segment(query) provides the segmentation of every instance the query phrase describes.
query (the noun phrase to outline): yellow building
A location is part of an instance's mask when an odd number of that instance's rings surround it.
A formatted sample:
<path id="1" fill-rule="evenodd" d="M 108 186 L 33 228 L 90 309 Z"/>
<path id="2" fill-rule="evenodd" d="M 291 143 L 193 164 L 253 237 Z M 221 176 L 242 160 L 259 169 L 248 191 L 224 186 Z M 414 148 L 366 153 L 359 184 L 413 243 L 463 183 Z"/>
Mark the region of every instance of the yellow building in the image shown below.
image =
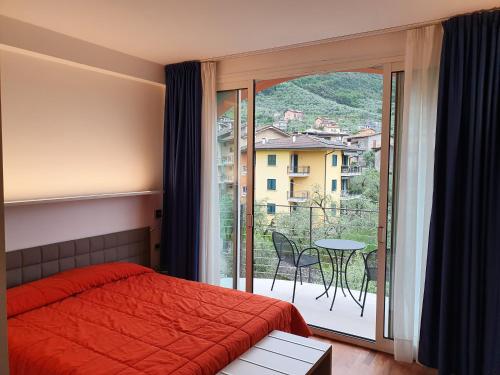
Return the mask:
<path id="1" fill-rule="evenodd" d="M 255 152 L 256 156 L 255 173 L 255 200 L 257 204 L 265 201 L 267 205 L 267 212 L 271 214 L 283 208 L 305 203 L 309 201 L 314 191 L 318 191 L 324 196 L 330 196 L 330 207 L 340 207 L 340 201 L 342 193 L 346 194 L 348 186 L 348 179 L 353 173 L 349 166 L 350 162 L 349 151 L 346 145 L 317 137 L 303 134 L 292 135 L 282 132 L 279 137 L 271 138 L 256 135 Z M 270 128 L 264 131 L 269 132 Z"/>

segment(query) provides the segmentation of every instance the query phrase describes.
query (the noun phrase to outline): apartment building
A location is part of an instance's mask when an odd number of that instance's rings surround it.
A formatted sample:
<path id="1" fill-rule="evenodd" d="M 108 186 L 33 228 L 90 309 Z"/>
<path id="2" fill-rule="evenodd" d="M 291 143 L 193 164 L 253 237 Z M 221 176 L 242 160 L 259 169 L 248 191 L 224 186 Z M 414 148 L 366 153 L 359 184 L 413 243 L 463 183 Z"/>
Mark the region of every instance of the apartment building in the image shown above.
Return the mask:
<path id="1" fill-rule="evenodd" d="M 347 194 L 349 179 L 352 175 L 360 173 L 358 168 L 356 173 L 351 173 L 349 166 L 351 158 L 348 147 L 341 143 L 327 140 L 305 134 L 299 134 L 273 139 L 262 138 L 260 142 L 255 144 L 256 158 L 255 193 L 256 202 L 266 202 L 269 214 L 274 213 L 277 206 L 294 206 L 309 201 L 314 191 L 330 197 L 331 206 L 339 207 L 341 196 Z"/>

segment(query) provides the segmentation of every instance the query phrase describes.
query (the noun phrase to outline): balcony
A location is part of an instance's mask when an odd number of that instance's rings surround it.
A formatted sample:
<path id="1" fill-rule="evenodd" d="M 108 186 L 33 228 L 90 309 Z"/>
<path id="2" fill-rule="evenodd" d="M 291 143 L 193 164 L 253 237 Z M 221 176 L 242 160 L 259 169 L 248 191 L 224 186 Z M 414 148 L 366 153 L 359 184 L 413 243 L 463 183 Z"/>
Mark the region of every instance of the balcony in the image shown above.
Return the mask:
<path id="1" fill-rule="evenodd" d="M 343 208 L 326 208 L 303 206 L 276 205 L 274 215 L 270 219 L 266 214 L 267 204 L 257 204 L 254 209 L 256 215 L 266 219 L 254 223 L 253 272 L 253 293 L 285 301 L 291 302 L 293 293 L 295 268 L 282 262 L 272 291 L 271 288 L 279 260 L 272 239 L 272 232 L 276 231 L 284 234 L 302 249 L 313 246 L 317 239 L 338 238 L 362 241 L 367 245 L 365 253 L 374 249 L 378 246 L 377 238 L 378 210 L 355 210 Z M 334 290 L 327 296 L 316 299 L 324 290 L 320 271 L 318 267 L 302 270 L 303 282 L 297 281 L 294 304 L 308 324 L 373 340 L 375 339 L 377 290 L 375 281 L 369 283 L 363 318 L 360 315 L 360 308 L 346 290 L 344 295 L 339 284 L 333 309 L 330 310 Z M 359 301 L 360 292 L 363 282 L 365 267 L 360 251 L 353 255 L 345 269 L 352 294 Z M 334 279 L 337 274 L 327 249 L 320 249 L 320 258 L 327 283 Z M 233 253 L 224 254 L 228 268 L 221 273 L 221 285 L 232 287 L 232 269 Z M 244 271 L 239 274 L 239 285 L 245 285 Z M 392 264 L 391 254 L 388 250 L 387 264 Z M 386 307 L 390 304 L 388 291 L 385 297 Z M 387 313 L 383 318 L 390 319 Z"/>
<path id="2" fill-rule="evenodd" d="M 364 317 L 360 317 L 360 308 L 348 297 L 343 297 L 340 287 L 336 298 L 334 309 L 329 310 L 332 297 L 316 300 L 316 296 L 322 293 L 324 289 L 320 282 L 313 283 L 307 282 L 307 276 L 305 276 L 303 284 L 297 283 L 296 295 L 294 305 L 300 312 L 308 324 L 373 340 L 375 340 L 376 312 L 376 293 L 372 292 L 368 292 L 366 300 Z M 273 280 L 271 275 L 271 278 L 264 278 L 256 277 L 253 281 L 253 293 L 284 301 L 291 302 L 293 287 L 293 281 L 289 280 L 277 279 L 272 291 L 271 287 Z M 221 285 L 228 288 L 232 288 L 233 278 L 221 278 Z M 351 290 L 355 296 L 359 296 L 359 290 Z M 245 285 L 245 278 L 240 278 L 240 285 Z"/>
<path id="3" fill-rule="evenodd" d="M 342 200 L 355 199 L 360 197 L 360 195 L 359 194 L 355 194 L 349 193 L 349 191 L 344 189 L 342 190 L 341 191 L 341 198 Z"/>
<path id="4" fill-rule="evenodd" d="M 226 155 L 219 158 L 218 163 L 220 165 L 224 166 L 229 165 L 233 165 L 234 163 L 234 159 L 233 155 Z"/>
<path id="5" fill-rule="evenodd" d="M 217 181 L 221 184 L 233 184 L 234 181 L 233 176 L 227 175 L 222 175 L 220 176 L 219 177 L 219 181 Z"/>
<path id="6" fill-rule="evenodd" d="M 341 168 L 341 175 L 344 176 L 356 176 L 361 174 L 363 168 L 359 166 L 352 166 L 342 165 Z"/>
<path id="7" fill-rule="evenodd" d="M 305 177 L 309 176 L 310 172 L 310 166 L 288 166 L 287 168 L 287 172 L 290 178 L 291 177 Z"/>
<path id="8" fill-rule="evenodd" d="M 295 191 L 291 192 L 289 191 L 288 190 L 287 195 L 288 202 L 295 203 L 303 203 L 307 201 L 309 197 L 309 191 Z"/>

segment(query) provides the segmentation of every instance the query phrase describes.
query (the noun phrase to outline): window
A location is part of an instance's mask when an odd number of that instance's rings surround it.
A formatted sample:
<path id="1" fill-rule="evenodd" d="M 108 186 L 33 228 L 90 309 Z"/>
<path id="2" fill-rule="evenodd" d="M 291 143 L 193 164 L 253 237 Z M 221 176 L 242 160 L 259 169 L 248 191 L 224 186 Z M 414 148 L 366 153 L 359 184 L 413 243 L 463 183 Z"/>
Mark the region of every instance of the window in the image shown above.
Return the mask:
<path id="1" fill-rule="evenodd" d="M 267 165 L 270 166 L 276 166 L 276 156 L 277 155 L 271 154 L 267 156 Z"/>
<path id="2" fill-rule="evenodd" d="M 276 190 L 276 179 L 267 179 L 267 190 Z"/>
<path id="3" fill-rule="evenodd" d="M 342 191 L 347 192 L 348 188 L 348 179 L 346 178 L 342 178 Z"/>
<path id="4" fill-rule="evenodd" d="M 338 162 L 338 158 L 336 154 L 333 154 L 332 157 L 332 166 L 335 167 L 337 166 Z"/>
<path id="5" fill-rule="evenodd" d="M 331 204 L 332 214 L 334 216 L 338 215 L 337 214 L 337 205 L 335 202 Z"/>
<path id="6" fill-rule="evenodd" d="M 349 156 L 347 155 L 343 155 L 342 159 L 342 163 L 344 166 L 348 166 L 349 164 Z"/>
<path id="7" fill-rule="evenodd" d="M 331 182 L 331 188 L 332 192 L 338 191 L 337 190 L 337 179 L 333 179 Z"/>
<path id="8" fill-rule="evenodd" d="M 276 212 L 276 204 L 272 203 L 268 203 L 267 206 L 267 214 L 275 214 Z"/>

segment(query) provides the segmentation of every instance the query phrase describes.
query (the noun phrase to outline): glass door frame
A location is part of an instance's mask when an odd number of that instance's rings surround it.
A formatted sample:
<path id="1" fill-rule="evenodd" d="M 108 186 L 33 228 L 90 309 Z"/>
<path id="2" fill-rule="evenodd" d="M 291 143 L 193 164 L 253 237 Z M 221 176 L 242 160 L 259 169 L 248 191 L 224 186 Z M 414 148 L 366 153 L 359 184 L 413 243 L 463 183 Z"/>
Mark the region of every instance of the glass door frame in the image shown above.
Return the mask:
<path id="1" fill-rule="evenodd" d="M 247 100 L 247 151 L 246 155 L 247 159 L 246 163 L 247 169 L 246 179 L 247 183 L 246 202 L 246 234 L 245 255 L 246 259 L 245 264 L 245 273 L 246 277 L 245 284 L 245 291 L 253 293 L 253 228 L 254 182 L 254 165 L 253 161 L 254 153 L 254 144 L 255 140 L 254 133 L 254 80 L 244 80 L 246 81 L 233 82 L 224 84 L 220 83 L 217 84 L 216 91 L 246 90 L 248 95 Z M 238 249 L 243 250 L 243 246 L 239 243 L 241 237 L 239 234 L 239 215 L 237 212 L 234 216 L 238 222 L 237 234 L 234 238 L 233 271 L 233 289 L 238 289 L 238 281 L 240 273 L 240 253 Z M 238 160 L 238 171 L 235 178 L 240 179 L 240 170 L 241 166 L 240 159 L 241 157 L 238 146 L 237 154 Z M 234 189 L 237 193 L 236 200 L 239 201 L 239 189 Z M 238 94 L 238 104 L 240 101 L 240 96 L 241 91 Z"/>
<path id="2" fill-rule="evenodd" d="M 381 66 L 383 71 L 382 131 L 381 144 L 381 156 L 380 163 L 383 167 L 380 171 L 379 216 L 379 224 L 377 234 L 378 241 L 377 258 L 378 262 L 377 287 L 376 308 L 376 333 L 374 341 L 314 327 L 310 327 L 315 335 L 388 353 L 394 353 L 394 340 L 384 336 L 385 310 L 386 258 L 387 234 L 387 225 L 389 170 L 391 111 L 392 73 L 404 71 L 404 62 L 399 58 L 394 61 L 372 62 L 370 66 Z M 254 198 L 254 174 L 255 126 L 254 122 L 255 104 L 255 82 L 260 80 L 258 76 L 253 79 L 227 83 L 219 83 L 216 91 L 221 91 L 237 89 L 247 89 L 248 94 L 247 111 L 247 192 L 246 201 L 247 205 L 246 228 L 247 232 L 246 239 L 246 291 L 253 294 L 253 245 L 254 241 L 253 226 Z M 350 67 L 344 66 L 340 69 L 335 67 L 327 68 L 323 67 L 319 68 L 312 67 L 301 75 L 311 74 L 330 73 L 337 71 L 349 71 Z M 353 64 L 352 70 L 360 70 L 360 64 Z M 281 74 L 277 72 L 276 77 L 266 77 L 262 79 L 281 78 Z M 395 154 L 393 159 L 397 162 L 397 155 Z"/>

